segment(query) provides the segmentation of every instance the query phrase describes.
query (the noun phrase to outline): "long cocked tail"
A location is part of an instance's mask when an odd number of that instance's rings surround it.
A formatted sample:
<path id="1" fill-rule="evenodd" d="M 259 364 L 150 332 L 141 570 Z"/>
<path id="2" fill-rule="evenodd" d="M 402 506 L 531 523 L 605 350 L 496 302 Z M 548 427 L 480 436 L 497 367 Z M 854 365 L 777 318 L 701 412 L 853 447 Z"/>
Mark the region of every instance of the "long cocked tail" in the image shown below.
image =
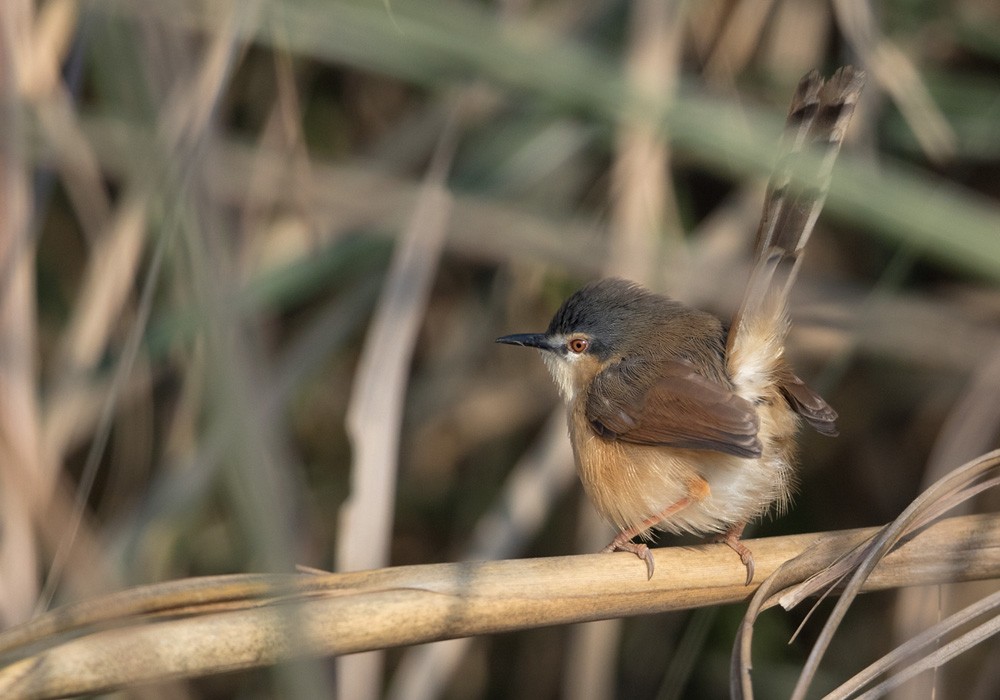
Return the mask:
<path id="1" fill-rule="evenodd" d="M 787 309 L 788 295 L 797 273 L 802 253 L 825 201 L 832 170 L 865 80 L 864 72 L 848 65 L 840 69 L 826 83 L 815 70 L 801 80 L 791 103 L 781 144 L 781 152 L 768 186 L 755 242 L 753 265 L 746 291 L 740 307 L 733 319 L 727 339 L 727 360 L 730 376 L 743 393 L 753 395 L 777 380 L 791 405 L 820 432 L 835 434 L 835 412 L 788 369 L 782 358 L 784 342 L 788 327 Z"/>

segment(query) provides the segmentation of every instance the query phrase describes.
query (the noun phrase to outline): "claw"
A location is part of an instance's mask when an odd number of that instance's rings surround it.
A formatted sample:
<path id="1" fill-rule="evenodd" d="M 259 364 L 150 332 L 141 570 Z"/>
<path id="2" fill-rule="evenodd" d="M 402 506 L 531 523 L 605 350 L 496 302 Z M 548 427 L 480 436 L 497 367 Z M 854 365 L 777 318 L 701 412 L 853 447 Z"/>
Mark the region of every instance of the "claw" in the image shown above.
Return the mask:
<path id="1" fill-rule="evenodd" d="M 627 540 L 619 542 L 620 538 L 617 538 L 601 551 L 607 553 L 619 551 L 630 552 L 634 554 L 646 563 L 648 580 L 652 578 L 655 567 L 655 562 L 651 551 L 647 545 L 643 543 L 635 543 Z"/>
<path id="2" fill-rule="evenodd" d="M 741 560 L 747 571 L 747 575 L 745 585 L 748 586 L 752 583 L 754 576 L 754 569 L 755 571 L 754 560 L 752 554 L 747 548 L 746 551 L 746 556 L 741 555 Z"/>

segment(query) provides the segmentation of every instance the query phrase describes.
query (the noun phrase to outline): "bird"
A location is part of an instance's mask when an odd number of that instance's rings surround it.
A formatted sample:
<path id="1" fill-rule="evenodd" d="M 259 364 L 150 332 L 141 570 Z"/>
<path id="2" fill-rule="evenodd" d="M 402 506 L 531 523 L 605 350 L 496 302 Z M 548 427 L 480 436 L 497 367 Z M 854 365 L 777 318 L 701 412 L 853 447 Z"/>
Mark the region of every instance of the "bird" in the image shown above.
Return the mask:
<path id="1" fill-rule="evenodd" d="M 789 108 L 778 158 L 766 191 L 762 216 L 756 232 L 751 270 L 742 300 L 730 323 L 620 277 L 598 280 L 573 293 L 556 312 L 545 332 L 505 335 L 496 342 L 538 349 L 566 405 L 570 440 L 579 477 L 596 510 L 619 531 L 603 552 L 631 552 L 646 563 L 648 579 L 654 575 L 654 560 L 647 544 L 654 530 L 712 536 L 735 550 L 746 570 L 746 586 L 755 578 L 752 551 L 740 539 L 747 524 L 772 511 L 784 512 L 796 487 L 796 436 L 803 421 L 823 435 L 837 436 L 836 411 L 793 372 L 783 348 L 789 329 L 788 297 L 808 240 L 826 197 L 832 169 L 865 81 L 864 71 L 845 65 L 826 82 L 813 70 L 799 82 Z"/>

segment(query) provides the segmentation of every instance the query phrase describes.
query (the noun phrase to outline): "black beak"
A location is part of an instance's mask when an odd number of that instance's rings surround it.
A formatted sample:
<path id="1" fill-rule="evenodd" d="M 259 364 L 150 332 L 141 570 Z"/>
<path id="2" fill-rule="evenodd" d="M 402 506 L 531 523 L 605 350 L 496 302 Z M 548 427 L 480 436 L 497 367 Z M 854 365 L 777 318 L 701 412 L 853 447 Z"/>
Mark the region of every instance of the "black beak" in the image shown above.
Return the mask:
<path id="1" fill-rule="evenodd" d="M 537 349 L 550 351 L 555 349 L 548 335 L 537 333 L 535 334 L 516 334 L 504 336 L 496 339 L 496 343 L 501 343 L 520 346 L 537 348 Z"/>

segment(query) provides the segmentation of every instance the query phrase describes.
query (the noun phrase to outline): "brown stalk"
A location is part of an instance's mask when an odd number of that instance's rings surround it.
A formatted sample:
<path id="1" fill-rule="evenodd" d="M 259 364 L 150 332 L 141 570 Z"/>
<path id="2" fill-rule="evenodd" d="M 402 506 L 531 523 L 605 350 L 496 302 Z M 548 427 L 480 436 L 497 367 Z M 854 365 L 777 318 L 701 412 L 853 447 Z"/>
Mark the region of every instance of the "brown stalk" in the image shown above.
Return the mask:
<path id="1" fill-rule="evenodd" d="M 428 172 L 410 222 L 401 236 L 388 271 L 386 283 L 363 348 L 345 421 L 355 455 L 351 471 L 351 493 L 341 509 L 336 568 L 346 571 L 383 566 L 388 562 L 396 492 L 399 442 L 409 367 L 443 247 L 451 210 L 451 200 L 446 184 L 457 137 L 455 121 L 446 126 Z M 380 690 L 382 655 L 367 655 L 341 661 L 338 672 L 338 689 L 341 697 L 376 698 Z"/>
<path id="2" fill-rule="evenodd" d="M 106 690 L 177 677 L 190 677 L 271 664 L 297 656 L 340 655 L 451 638 L 739 602 L 753 591 L 742 584 L 746 572 L 723 544 L 655 549 L 658 575 L 647 582 L 643 562 L 624 554 L 414 566 L 353 573 L 314 575 L 246 575 L 184 580 L 135 589 L 58 609 L 0 635 L 0 652 L 8 662 L 0 671 L 0 696 L 42 698 Z M 869 590 L 1000 576 L 1000 515 L 976 515 L 937 522 L 884 558 L 860 590 Z M 825 566 L 881 531 L 872 529 L 766 538 L 751 542 L 760 575 L 769 577 L 784 561 L 808 551 L 815 567 Z M 943 549 L 956 555 L 942 560 Z"/>

